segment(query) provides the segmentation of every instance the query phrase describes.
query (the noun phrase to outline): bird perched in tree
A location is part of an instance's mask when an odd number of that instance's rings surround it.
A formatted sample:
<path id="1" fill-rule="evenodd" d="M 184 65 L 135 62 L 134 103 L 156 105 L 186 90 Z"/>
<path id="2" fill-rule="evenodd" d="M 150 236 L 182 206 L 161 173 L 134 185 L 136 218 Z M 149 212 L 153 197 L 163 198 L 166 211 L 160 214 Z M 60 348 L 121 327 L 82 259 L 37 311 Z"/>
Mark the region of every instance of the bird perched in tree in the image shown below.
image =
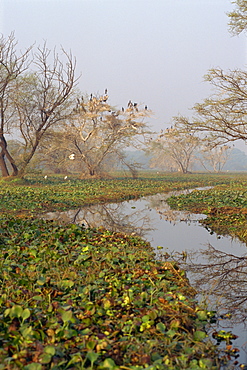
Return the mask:
<path id="1" fill-rule="evenodd" d="M 83 111 L 86 112 L 86 110 L 82 102 L 81 105 L 82 106 L 80 106 Z"/>
<path id="2" fill-rule="evenodd" d="M 75 154 L 73 152 L 70 156 L 69 154 L 69 159 L 72 160 L 76 159 L 75 158 Z"/>
<path id="3" fill-rule="evenodd" d="M 105 91 L 105 95 L 103 97 L 102 101 L 105 102 L 108 100 L 107 89 Z"/>

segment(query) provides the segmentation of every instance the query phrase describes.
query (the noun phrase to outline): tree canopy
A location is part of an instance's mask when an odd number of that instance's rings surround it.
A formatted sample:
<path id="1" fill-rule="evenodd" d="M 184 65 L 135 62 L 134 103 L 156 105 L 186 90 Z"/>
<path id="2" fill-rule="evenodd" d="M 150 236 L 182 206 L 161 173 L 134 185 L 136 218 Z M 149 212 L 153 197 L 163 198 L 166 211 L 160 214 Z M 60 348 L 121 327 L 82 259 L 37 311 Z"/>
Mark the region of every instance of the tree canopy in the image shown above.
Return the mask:
<path id="1" fill-rule="evenodd" d="M 231 3 L 236 4 L 236 5 L 235 9 L 227 14 L 229 18 L 229 26 L 230 32 L 234 35 L 239 35 L 239 34 L 247 29 L 247 4 L 246 0 L 236 0 Z"/>
<path id="2" fill-rule="evenodd" d="M 48 160 L 61 168 L 66 161 L 77 163 L 82 171 L 92 176 L 119 161 L 129 168 L 133 174 L 136 168 L 135 164 L 127 162 L 124 153 L 126 147 L 135 147 L 143 143 L 143 139 L 148 132 L 146 118 L 152 113 L 147 107 L 130 100 L 126 108 L 119 109 L 110 105 L 106 88 L 105 94 L 87 95 L 79 98 L 81 94 L 76 85 L 78 79 L 75 75 L 76 61 L 73 56 L 62 48 L 59 52 L 48 48 L 46 43 L 34 49 L 33 45 L 23 53 L 18 53 L 16 49 L 17 43 L 13 33 L 7 39 L 2 36 L 0 40 L 0 170 L 3 177 L 24 175 L 31 163 L 38 160 L 43 163 Z M 18 141 L 8 149 L 8 141 L 5 137 L 12 133 Z"/>
<path id="3" fill-rule="evenodd" d="M 17 41 L 12 33 L 6 40 L 2 35 L 0 42 L 0 116 L 1 120 L 0 133 L 0 168 L 3 176 L 9 176 L 9 164 L 12 168 L 12 175 L 23 175 L 47 131 L 52 127 L 68 117 L 71 109 L 69 105 L 70 98 L 73 94 L 75 85 L 77 80 L 75 76 L 75 61 L 71 54 L 62 49 L 59 55 L 55 50 L 49 50 L 45 43 L 35 51 L 31 58 L 30 54 L 31 46 L 26 52 L 22 53 L 18 56 L 16 49 Z M 8 150 L 6 135 L 14 132 L 18 138 L 22 146 L 22 160 L 18 165 Z"/>
<path id="4" fill-rule="evenodd" d="M 215 145 L 225 144 L 229 142 L 233 142 L 240 139 L 246 141 L 247 139 L 247 88 L 246 84 L 247 72 L 239 70 L 236 70 L 225 72 L 221 69 L 217 68 L 218 69 L 211 69 L 205 77 L 205 79 L 211 83 L 215 90 L 214 94 L 208 98 L 205 99 L 202 103 L 198 103 L 193 107 L 194 115 L 191 120 L 185 117 L 176 117 L 175 120 L 179 123 L 180 127 L 184 126 L 188 129 L 209 135 L 206 137 Z"/>
<path id="5" fill-rule="evenodd" d="M 193 115 L 191 119 L 179 116 L 174 118 L 181 132 L 185 132 L 189 130 L 200 133 L 201 138 L 211 142 L 211 147 L 228 144 L 240 140 L 247 141 L 247 73 L 246 70 L 236 69 L 225 71 L 220 68 L 211 68 L 205 76 L 205 81 L 209 82 L 213 88 L 213 94 L 200 103 L 195 104 L 193 108 Z M 247 30 L 247 4 L 246 0 L 237 0 L 232 3 L 236 5 L 234 10 L 228 13 L 230 30 L 235 35 Z"/>
<path id="6" fill-rule="evenodd" d="M 77 99 L 76 107 L 74 108 L 70 118 L 57 127 L 50 136 L 50 140 L 46 140 L 46 150 L 48 154 L 63 152 L 66 157 L 71 159 L 71 166 L 76 166 L 83 176 L 98 176 L 109 171 L 118 162 L 128 167 L 134 175 L 136 166 L 125 159 L 124 150 L 128 147 L 139 147 L 148 133 L 146 119 L 152 112 L 136 103 L 129 102 L 126 108 L 117 109 L 110 105 L 107 89 L 104 94 L 95 94 L 85 95 Z"/>
<path id="7" fill-rule="evenodd" d="M 151 166 L 155 167 L 163 163 L 163 167 L 170 171 L 180 171 L 183 173 L 187 173 L 191 170 L 193 162 L 195 158 L 195 151 L 199 148 L 200 144 L 199 138 L 188 130 L 187 132 L 181 131 L 176 126 L 172 126 L 172 127 L 165 130 L 165 132 L 162 131 L 156 138 L 151 140 L 149 144 L 149 151 L 153 153 L 153 157 L 151 161 Z"/>

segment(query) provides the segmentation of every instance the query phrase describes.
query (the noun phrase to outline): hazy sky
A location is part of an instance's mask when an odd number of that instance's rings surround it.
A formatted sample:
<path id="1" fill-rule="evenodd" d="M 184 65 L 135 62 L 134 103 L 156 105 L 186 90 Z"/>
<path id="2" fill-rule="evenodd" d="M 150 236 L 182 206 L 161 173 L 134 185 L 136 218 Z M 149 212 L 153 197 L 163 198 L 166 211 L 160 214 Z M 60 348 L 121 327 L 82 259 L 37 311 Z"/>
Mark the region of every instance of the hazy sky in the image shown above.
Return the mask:
<path id="1" fill-rule="evenodd" d="M 66 50 L 71 50 L 77 61 L 77 74 L 81 73 L 80 86 L 82 92 L 92 93 L 103 92 L 107 87 L 110 98 L 110 103 L 119 107 L 126 106 L 129 99 L 133 101 L 146 104 L 154 111 L 155 115 L 151 122 L 155 131 L 168 125 L 172 117 L 178 114 L 191 115 L 190 108 L 196 103 L 207 97 L 210 92 L 210 85 L 202 80 L 207 70 L 213 67 L 228 69 L 245 68 L 247 52 L 245 34 L 234 38 L 228 31 L 228 19 L 226 12 L 234 8 L 230 0 L 0 0 L 0 31 L 6 38 L 13 30 L 18 41 L 19 48 L 23 50 L 32 44 L 41 45 L 45 39 L 49 48 L 62 45 Z"/>

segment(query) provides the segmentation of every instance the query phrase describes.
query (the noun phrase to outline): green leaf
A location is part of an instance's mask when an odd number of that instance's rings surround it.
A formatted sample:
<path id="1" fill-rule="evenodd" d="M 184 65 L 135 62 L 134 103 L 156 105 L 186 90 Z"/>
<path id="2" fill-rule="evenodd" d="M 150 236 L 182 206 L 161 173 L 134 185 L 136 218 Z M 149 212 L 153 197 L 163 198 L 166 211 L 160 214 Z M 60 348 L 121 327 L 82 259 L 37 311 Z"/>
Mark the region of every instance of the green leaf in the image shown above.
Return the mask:
<path id="1" fill-rule="evenodd" d="M 103 305 L 105 310 L 109 309 L 111 306 L 111 301 L 107 299 L 104 299 L 103 301 Z"/>
<path id="2" fill-rule="evenodd" d="M 95 348 L 96 344 L 96 342 L 92 340 L 88 340 L 90 341 L 87 341 L 86 346 L 87 348 L 92 350 L 93 349 Z"/>
<path id="3" fill-rule="evenodd" d="M 44 300 L 42 296 L 38 295 L 34 296 L 33 295 L 32 299 L 38 301 L 43 301 Z"/>
<path id="4" fill-rule="evenodd" d="M 44 348 L 44 352 L 51 355 L 52 356 L 56 355 L 55 354 L 55 350 L 56 351 L 54 346 L 51 346 L 49 345 Z"/>
<path id="5" fill-rule="evenodd" d="M 37 281 L 37 284 L 40 285 L 44 285 L 46 282 L 46 278 L 41 276 Z"/>
<path id="6" fill-rule="evenodd" d="M 175 334 L 176 336 L 177 332 L 171 329 L 169 330 L 168 330 L 166 334 L 167 334 L 168 337 L 173 338 Z"/>
<path id="7" fill-rule="evenodd" d="M 142 318 L 142 322 L 148 322 L 150 320 L 150 316 L 148 315 L 144 315 Z"/>
<path id="8" fill-rule="evenodd" d="M 33 331 L 32 326 L 26 327 L 25 328 L 25 324 L 22 331 L 21 329 L 21 332 L 24 338 L 28 339 L 29 338 L 33 335 Z"/>
<path id="9" fill-rule="evenodd" d="M 51 362 L 52 356 L 52 355 L 47 353 L 43 353 L 40 357 L 40 359 L 42 363 L 43 364 L 47 364 Z"/>
<path id="10" fill-rule="evenodd" d="M 91 364 L 91 367 L 95 361 L 96 361 L 99 356 L 99 354 L 94 352 L 91 352 L 91 351 L 87 353 L 86 358 L 90 360 Z"/>
<path id="11" fill-rule="evenodd" d="M 73 287 L 74 283 L 72 280 L 62 280 L 59 284 L 60 287 L 64 289 L 70 288 Z"/>
<path id="12" fill-rule="evenodd" d="M 70 365 L 75 363 L 82 362 L 82 358 L 80 353 L 76 353 L 72 355 L 71 354 L 71 358 L 70 360 L 67 364 L 66 368 L 69 368 Z"/>
<path id="13" fill-rule="evenodd" d="M 29 309 L 27 308 L 25 309 L 24 309 L 21 315 L 21 316 L 23 320 L 23 321 L 30 317 L 31 314 Z"/>
<path id="14" fill-rule="evenodd" d="M 101 365 L 100 367 L 104 369 L 112 370 L 116 368 L 117 367 L 114 361 L 115 360 L 110 359 L 112 358 L 107 358 L 99 365 Z"/>
<path id="15" fill-rule="evenodd" d="M 183 301 L 186 300 L 186 297 L 183 295 L 179 293 L 177 295 L 178 299 Z"/>
<path id="16" fill-rule="evenodd" d="M 42 370 L 42 365 L 38 363 L 31 363 L 31 364 L 24 366 L 24 370 Z"/>
<path id="17" fill-rule="evenodd" d="M 162 323 L 161 322 L 157 324 L 156 327 L 156 328 L 159 332 L 164 333 L 166 332 L 166 326 Z"/>
<path id="18" fill-rule="evenodd" d="M 4 317 L 9 316 L 11 311 L 10 307 L 9 309 L 8 307 L 4 312 Z"/>
<path id="19" fill-rule="evenodd" d="M 207 334 L 205 332 L 201 331 L 196 331 L 193 336 L 195 341 L 201 341 L 207 337 Z"/>
<path id="20" fill-rule="evenodd" d="M 14 305 L 11 309 L 10 312 L 10 316 L 13 317 L 21 317 L 23 312 L 23 308 L 22 307 L 18 305 Z"/>
<path id="21" fill-rule="evenodd" d="M 208 318 L 207 311 L 202 310 L 197 312 L 197 316 L 200 321 L 206 321 Z"/>
<path id="22" fill-rule="evenodd" d="M 61 316 L 64 323 L 72 320 L 72 311 L 61 310 Z"/>
<path id="23" fill-rule="evenodd" d="M 212 360 L 210 359 L 203 358 L 205 359 L 201 359 L 199 360 L 199 364 L 200 368 L 205 369 L 211 369 L 212 367 Z"/>

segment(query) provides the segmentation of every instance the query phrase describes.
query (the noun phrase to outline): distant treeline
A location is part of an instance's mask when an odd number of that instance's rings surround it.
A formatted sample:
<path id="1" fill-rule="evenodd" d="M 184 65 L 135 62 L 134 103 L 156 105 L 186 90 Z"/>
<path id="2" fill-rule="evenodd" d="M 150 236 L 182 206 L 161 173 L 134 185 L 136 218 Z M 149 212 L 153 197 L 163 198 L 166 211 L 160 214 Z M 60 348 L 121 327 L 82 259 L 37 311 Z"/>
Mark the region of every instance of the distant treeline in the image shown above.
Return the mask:
<path id="1" fill-rule="evenodd" d="M 237 171 L 235 172 L 243 171 L 247 171 L 247 154 L 239 149 L 235 148 L 233 148 L 225 165 L 222 171 Z M 142 166 L 142 168 L 146 170 L 150 169 L 150 161 L 152 157 L 151 155 L 146 155 L 143 151 L 139 151 L 137 150 L 135 151 L 128 151 L 125 153 L 128 159 L 129 160 L 134 161 L 138 163 Z M 200 163 L 200 162 L 195 160 L 192 170 L 195 171 L 205 171 L 205 169 Z M 213 171 L 212 167 L 208 166 L 209 170 Z M 156 167 L 157 170 L 160 170 L 162 168 Z"/>

